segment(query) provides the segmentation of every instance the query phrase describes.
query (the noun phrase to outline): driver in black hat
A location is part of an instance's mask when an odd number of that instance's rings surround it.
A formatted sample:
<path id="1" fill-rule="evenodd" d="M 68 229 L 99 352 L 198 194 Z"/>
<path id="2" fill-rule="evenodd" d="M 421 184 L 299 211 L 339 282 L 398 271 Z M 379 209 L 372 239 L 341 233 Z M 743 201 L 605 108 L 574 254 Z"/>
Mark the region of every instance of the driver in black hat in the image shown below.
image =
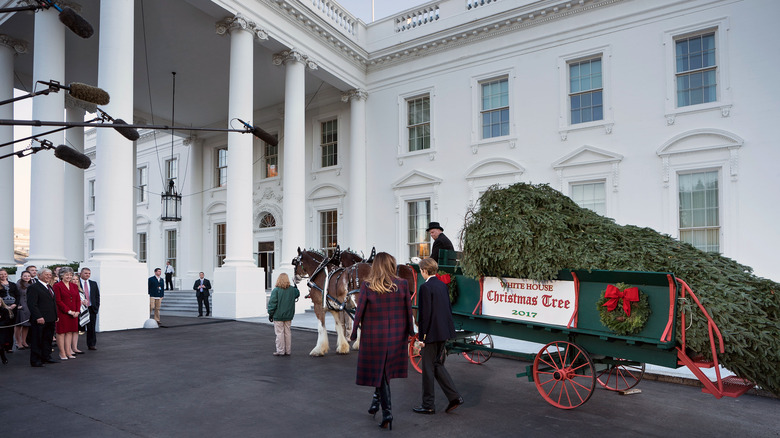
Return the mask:
<path id="1" fill-rule="evenodd" d="M 443 232 L 444 230 L 438 222 L 430 222 L 428 227 L 426 230 L 434 240 L 431 252 L 431 257 L 439 264 L 439 250 L 443 250 L 454 251 L 454 246 L 447 236 Z"/>

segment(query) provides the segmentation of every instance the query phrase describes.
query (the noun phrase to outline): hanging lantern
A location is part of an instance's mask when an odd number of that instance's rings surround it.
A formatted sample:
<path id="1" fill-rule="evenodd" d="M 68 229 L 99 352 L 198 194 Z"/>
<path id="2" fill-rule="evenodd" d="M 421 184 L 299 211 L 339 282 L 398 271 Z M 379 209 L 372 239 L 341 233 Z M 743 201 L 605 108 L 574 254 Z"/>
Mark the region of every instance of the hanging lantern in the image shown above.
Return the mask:
<path id="1" fill-rule="evenodd" d="M 162 211 L 161 220 L 166 221 L 181 221 L 181 208 L 182 196 L 176 192 L 174 181 L 172 178 L 169 182 L 167 191 L 161 195 L 162 203 Z"/>

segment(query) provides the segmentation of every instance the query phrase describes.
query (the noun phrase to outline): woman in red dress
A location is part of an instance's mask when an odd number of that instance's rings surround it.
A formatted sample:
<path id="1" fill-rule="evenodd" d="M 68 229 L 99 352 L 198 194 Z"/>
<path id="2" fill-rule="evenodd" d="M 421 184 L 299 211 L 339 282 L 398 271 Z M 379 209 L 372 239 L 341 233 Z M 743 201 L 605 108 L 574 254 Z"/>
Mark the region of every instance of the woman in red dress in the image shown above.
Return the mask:
<path id="1" fill-rule="evenodd" d="M 73 275 L 73 269 L 69 267 L 62 267 L 59 273 L 60 281 L 53 286 L 57 306 L 58 320 L 56 324 L 56 335 L 57 343 L 61 360 L 73 359 L 75 356 L 72 348 L 73 336 L 77 335 L 79 311 L 81 302 L 77 285 L 71 282 Z"/>

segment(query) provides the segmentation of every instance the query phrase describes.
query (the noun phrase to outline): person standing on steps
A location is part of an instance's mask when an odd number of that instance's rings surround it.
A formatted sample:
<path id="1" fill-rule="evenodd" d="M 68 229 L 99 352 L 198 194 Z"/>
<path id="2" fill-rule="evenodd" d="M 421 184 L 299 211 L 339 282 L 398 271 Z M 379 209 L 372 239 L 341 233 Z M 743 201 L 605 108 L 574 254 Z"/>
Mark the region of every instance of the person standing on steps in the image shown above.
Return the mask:
<path id="1" fill-rule="evenodd" d="M 203 317 L 203 306 L 205 303 L 206 312 L 206 316 L 210 316 L 209 294 L 210 294 L 211 285 L 209 280 L 205 278 L 204 272 L 199 272 L 199 279 L 195 281 L 193 288 L 196 292 L 196 297 L 198 305 L 198 317 Z"/>

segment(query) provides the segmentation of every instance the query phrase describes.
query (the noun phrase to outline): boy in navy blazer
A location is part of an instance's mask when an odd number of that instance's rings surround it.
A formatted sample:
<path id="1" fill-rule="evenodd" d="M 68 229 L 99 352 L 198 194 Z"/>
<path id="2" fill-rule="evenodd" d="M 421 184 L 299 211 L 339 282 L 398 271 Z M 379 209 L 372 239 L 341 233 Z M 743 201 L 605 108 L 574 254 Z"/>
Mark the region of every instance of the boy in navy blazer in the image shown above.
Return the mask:
<path id="1" fill-rule="evenodd" d="M 446 411 L 448 413 L 464 403 L 444 365 L 446 355 L 445 342 L 455 336 L 455 332 L 450 303 L 448 286 L 435 276 L 438 270 L 438 263 L 430 257 L 421 261 L 419 265 L 423 277 L 426 281 L 420 288 L 418 294 L 418 337 L 421 345 L 422 381 L 423 396 L 421 405 L 412 409 L 415 413 L 426 414 L 435 414 L 434 396 L 434 379 L 436 380 L 449 401 Z"/>

